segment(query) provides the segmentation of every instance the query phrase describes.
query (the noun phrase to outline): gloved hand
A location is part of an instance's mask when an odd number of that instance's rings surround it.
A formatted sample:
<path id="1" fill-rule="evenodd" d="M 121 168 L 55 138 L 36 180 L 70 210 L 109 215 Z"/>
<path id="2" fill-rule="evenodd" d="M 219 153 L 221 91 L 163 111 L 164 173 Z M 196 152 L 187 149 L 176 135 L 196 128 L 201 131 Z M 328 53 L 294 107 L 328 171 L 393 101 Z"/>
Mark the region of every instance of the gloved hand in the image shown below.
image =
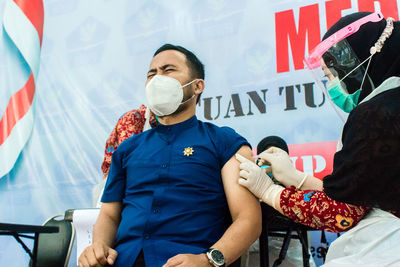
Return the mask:
<path id="1" fill-rule="evenodd" d="M 279 148 L 275 147 L 271 147 L 266 150 L 257 156 L 260 158 L 258 165 L 262 165 L 266 164 L 271 166 L 265 169 L 266 172 L 272 172 L 274 178 L 284 185 L 288 187 L 293 185 L 300 188 L 306 178 L 305 174 L 297 170 L 292 163 L 287 152 Z"/>
<path id="2" fill-rule="evenodd" d="M 239 162 L 241 162 L 240 167 L 240 177 L 238 181 L 240 185 L 244 186 L 256 196 L 264 202 L 276 209 L 275 205 L 277 198 L 280 198 L 280 193 L 283 191 L 284 187 L 274 184 L 270 177 L 268 177 L 264 171 L 258 166 L 253 162 L 245 158 L 239 154 L 236 154 L 236 157 Z"/>

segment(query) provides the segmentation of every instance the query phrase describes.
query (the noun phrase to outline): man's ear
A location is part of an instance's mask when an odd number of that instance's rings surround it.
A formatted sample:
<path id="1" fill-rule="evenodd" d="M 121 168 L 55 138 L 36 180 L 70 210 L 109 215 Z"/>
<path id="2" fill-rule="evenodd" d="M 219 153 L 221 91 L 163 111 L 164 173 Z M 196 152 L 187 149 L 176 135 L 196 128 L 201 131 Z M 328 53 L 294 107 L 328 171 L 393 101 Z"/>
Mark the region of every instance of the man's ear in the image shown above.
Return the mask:
<path id="1" fill-rule="evenodd" d="M 197 79 L 194 83 L 194 91 L 196 95 L 200 95 L 203 91 L 205 87 L 204 80 L 202 79 Z"/>

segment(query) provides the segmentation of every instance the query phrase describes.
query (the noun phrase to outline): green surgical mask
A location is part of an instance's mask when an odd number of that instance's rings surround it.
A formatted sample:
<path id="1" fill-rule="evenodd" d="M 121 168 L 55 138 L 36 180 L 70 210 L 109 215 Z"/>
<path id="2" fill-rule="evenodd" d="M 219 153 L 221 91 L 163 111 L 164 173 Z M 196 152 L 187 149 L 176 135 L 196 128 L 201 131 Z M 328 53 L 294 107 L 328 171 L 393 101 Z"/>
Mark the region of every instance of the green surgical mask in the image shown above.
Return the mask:
<path id="1" fill-rule="evenodd" d="M 346 113 L 350 113 L 357 105 L 360 93 L 361 93 L 361 89 L 358 89 L 355 93 L 351 94 L 346 93 L 341 84 L 338 78 L 333 79 L 328 85 L 328 92 L 333 103 L 336 105 Z"/>

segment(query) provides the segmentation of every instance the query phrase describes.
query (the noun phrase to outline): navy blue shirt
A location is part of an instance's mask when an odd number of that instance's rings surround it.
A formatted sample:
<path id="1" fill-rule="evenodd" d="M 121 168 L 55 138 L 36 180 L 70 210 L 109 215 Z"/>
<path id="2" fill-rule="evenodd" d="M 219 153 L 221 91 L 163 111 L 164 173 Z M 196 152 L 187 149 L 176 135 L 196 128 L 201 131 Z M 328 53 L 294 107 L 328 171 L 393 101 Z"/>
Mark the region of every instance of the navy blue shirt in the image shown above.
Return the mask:
<path id="1" fill-rule="evenodd" d="M 199 254 L 219 240 L 229 226 L 231 219 L 222 181 L 221 170 L 225 163 L 244 145 L 250 146 L 246 140 L 229 127 L 219 127 L 209 123 L 200 122 L 195 116 L 176 125 L 161 125 L 125 140 L 117 149 L 112 156 L 112 162 L 105 189 L 102 198 L 102 202 L 122 201 L 122 216 L 116 237 L 115 248 L 119 253 L 114 266 L 132 266 L 142 248 L 147 266 L 162 266 L 169 258 L 182 253 Z"/>

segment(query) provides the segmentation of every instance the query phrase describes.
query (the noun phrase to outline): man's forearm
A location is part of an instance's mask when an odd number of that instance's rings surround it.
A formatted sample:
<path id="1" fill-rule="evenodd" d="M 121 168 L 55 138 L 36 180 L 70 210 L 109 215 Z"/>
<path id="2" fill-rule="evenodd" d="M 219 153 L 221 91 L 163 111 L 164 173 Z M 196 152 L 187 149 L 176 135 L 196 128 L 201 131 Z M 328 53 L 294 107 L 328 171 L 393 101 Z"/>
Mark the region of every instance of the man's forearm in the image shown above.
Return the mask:
<path id="1" fill-rule="evenodd" d="M 221 238 L 211 247 L 217 249 L 221 251 L 224 255 L 226 262 L 226 266 L 232 263 L 244 253 L 257 239 L 261 233 L 261 225 L 260 221 L 256 220 L 251 220 L 251 217 L 246 218 L 243 215 L 243 218 L 239 218 L 234 221 Z"/>
<path id="2" fill-rule="evenodd" d="M 93 243 L 97 242 L 105 244 L 110 247 L 113 245 L 117 232 L 120 221 L 120 210 L 121 212 L 120 203 L 103 203 L 101 208 L 100 213 L 96 222 L 93 229 Z"/>
<path id="3" fill-rule="evenodd" d="M 115 239 L 118 227 L 118 224 L 110 218 L 106 216 L 102 216 L 101 218 L 100 215 L 94 226 L 93 231 L 93 243 L 97 242 L 106 244 L 107 246 L 112 247 L 113 244 Z"/>

